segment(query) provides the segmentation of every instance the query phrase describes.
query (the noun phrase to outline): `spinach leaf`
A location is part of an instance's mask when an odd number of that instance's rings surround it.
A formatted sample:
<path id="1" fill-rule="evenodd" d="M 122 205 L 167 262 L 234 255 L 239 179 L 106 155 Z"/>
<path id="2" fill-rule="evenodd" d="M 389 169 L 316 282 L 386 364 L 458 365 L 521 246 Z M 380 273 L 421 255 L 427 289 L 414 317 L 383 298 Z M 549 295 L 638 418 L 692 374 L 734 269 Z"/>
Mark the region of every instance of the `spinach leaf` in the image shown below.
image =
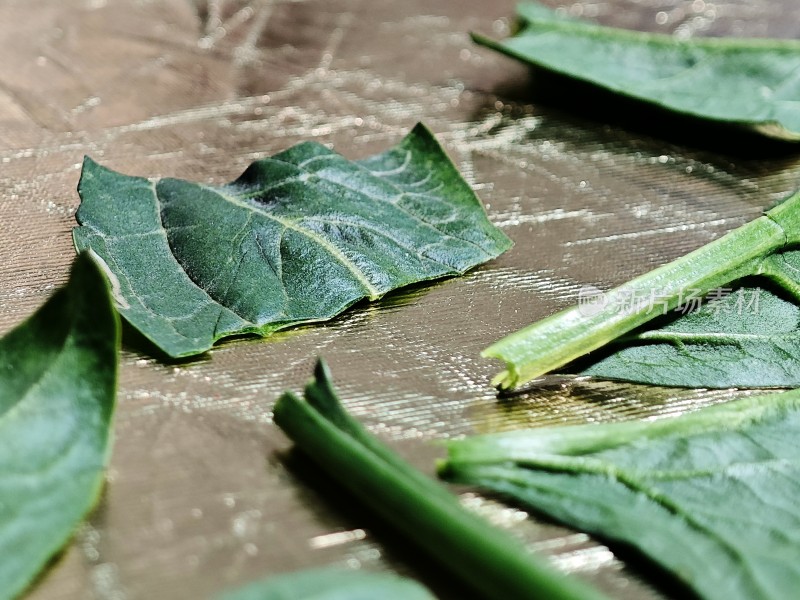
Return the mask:
<path id="1" fill-rule="evenodd" d="M 645 382 L 707 387 L 771 387 L 799 384 L 800 349 L 796 307 L 765 290 L 754 290 L 759 299 L 742 302 L 741 315 L 728 310 L 749 292 L 745 288 L 724 304 L 709 304 L 702 310 L 656 332 L 642 332 L 643 327 L 667 312 L 690 308 L 688 297 L 700 298 L 750 276 L 761 276 L 785 292 L 793 302 L 800 301 L 800 253 L 793 249 L 800 244 L 800 192 L 755 219 L 691 253 L 586 302 L 579 295 L 579 304 L 508 335 L 483 351 L 484 356 L 503 359 L 507 367 L 492 382 L 506 390 L 573 361 L 618 340 L 637 344 L 590 368 L 589 373 Z"/>
<path id="2" fill-rule="evenodd" d="M 539 4 L 523 3 L 518 8 L 519 26 L 515 35 L 499 42 L 477 35 L 472 36 L 476 42 L 528 63 L 640 100 L 677 112 L 706 119 L 746 126 L 771 137 L 800 140 L 800 76 L 800 43 L 793 40 L 722 38 L 696 38 L 681 40 L 672 36 L 617 29 L 563 17 Z"/>
<path id="3" fill-rule="evenodd" d="M 295 572 L 271 577 L 263 581 L 256 582 L 226 593 L 220 596 L 218 600 L 406 600 L 431 600 L 435 598 L 425 588 L 411 580 L 388 574 L 338 570 L 331 568 L 321 568 Z"/>
<path id="4" fill-rule="evenodd" d="M 605 597 L 582 583 L 557 572 L 525 551 L 515 540 L 464 509 L 446 489 L 410 466 L 370 434 L 344 410 L 333 386 L 326 365 L 320 360 L 315 370 L 315 378 L 305 388 L 305 401 L 287 391 L 277 401 L 274 410 L 274 422 L 295 442 L 299 450 L 326 472 L 358 503 L 378 516 L 424 556 L 479 597 L 488 599 L 509 598 L 519 600 L 547 598 L 551 600 L 600 600 Z"/>
<path id="5" fill-rule="evenodd" d="M 443 477 L 497 491 L 577 529 L 629 545 L 663 567 L 707 600 L 779 600 L 794 597 L 800 583 L 800 516 L 800 463 L 796 446 L 800 428 L 800 391 L 749 398 L 662 421 L 557 427 L 482 436 L 449 442 L 449 459 L 442 469 Z"/>
<path id="6" fill-rule="evenodd" d="M 0 598 L 15 598 L 28 587 L 37 574 L 68 540 L 79 522 L 96 503 L 103 483 L 103 474 L 110 452 L 110 430 L 115 400 L 119 335 L 118 317 L 112 305 L 105 277 L 92 259 L 84 252 L 76 260 L 67 286 L 59 290 L 32 316 L 0 340 L 0 558 Z"/>
<path id="7" fill-rule="evenodd" d="M 398 146 L 372 157 L 353 163 L 318 143 L 302 143 L 271 157 L 254 162 L 234 183 L 216 187 L 174 179 L 150 180 L 122 175 L 86 159 L 78 189 L 82 199 L 73 235 L 76 248 L 96 251 L 114 275 L 120 313 L 136 328 L 171 357 L 189 356 L 205 351 L 221 338 L 246 333 L 265 335 L 293 325 L 332 318 L 363 297 L 375 300 L 397 287 L 460 273 L 497 256 L 511 246 L 510 240 L 488 221 L 480 202 L 428 130 L 419 124 Z"/>

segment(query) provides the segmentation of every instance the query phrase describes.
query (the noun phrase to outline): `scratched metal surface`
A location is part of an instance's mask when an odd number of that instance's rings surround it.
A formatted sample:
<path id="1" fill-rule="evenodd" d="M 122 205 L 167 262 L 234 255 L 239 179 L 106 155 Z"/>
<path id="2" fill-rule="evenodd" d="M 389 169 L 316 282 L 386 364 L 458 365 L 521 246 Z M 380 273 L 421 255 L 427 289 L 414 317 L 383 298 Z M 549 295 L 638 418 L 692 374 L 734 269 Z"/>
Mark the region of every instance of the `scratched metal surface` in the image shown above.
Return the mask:
<path id="1" fill-rule="evenodd" d="M 693 249 L 750 218 L 797 186 L 800 165 L 790 152 L 757 146 L 745 137 L 717 141 L 717 133 L 628 107 L 618 110 L 590 91 L 562 86 L 561 98 L 548 81 L 512 61 L 471 45 L 467 31 L 506 35 L 514 1 L 204 0 L 6 0 L 0 4 L 0 241 L 0 331 L 6 331 L 34 309 L 65 279 L 70 260 L 79 163 L 86 153 L 125 173 L 223 182 L 237 176 L 250 161 L 312 137 L 355 159 L 394 144 L 419 119 L 430 125 L 486 204 L 492 219 L 517 242 L 512 252 L 462 278 L 402 292 L 373 305 L 362 304 L 330 323 L 283 333 L 268 341 L 242 340 L 223 345 L 202 359 L 179 365 L 161 365 L 128 341 L 123 352 L 114 455 L 103 500 L 72 544 L 29 596 L 38 600 L 207 598 L 228 587 L 276 572 L 329 563 L 418 574 L 444 597 L 460 597 L 451 583 L 414 567 L 395 541 L 341 503 L 328 503 L 329 490 L 282 459 L 288 444 L 270 422 L 271 404 L 282 389 L 301 387 L 317 354 L 328 358 L 350 409 L 379 435 L 428 473 L 438 452 L 427 442 L 449 436 L 530 425 L 657 417 L 727 399 L 732 392 L 684 391 L 555 378 L 513 399 L 498 403 L 487 381 L 498 365 L 479 358 L 479 350 L 498 337 L 573 302 L 582 284 L 610 286 Z M 684 1 L 678 0 L 611 0 L 563 5 L 570 11 L 620 26 L 693 35 L 800 35 L 800 8 L 791 0 Z M 670 592 L 647 585 L 611 551 L 592 539 L 466 492 L 463 502 L 508 528 L 564 569 L 585 578 L 617 598 L 664 598 Z"/>

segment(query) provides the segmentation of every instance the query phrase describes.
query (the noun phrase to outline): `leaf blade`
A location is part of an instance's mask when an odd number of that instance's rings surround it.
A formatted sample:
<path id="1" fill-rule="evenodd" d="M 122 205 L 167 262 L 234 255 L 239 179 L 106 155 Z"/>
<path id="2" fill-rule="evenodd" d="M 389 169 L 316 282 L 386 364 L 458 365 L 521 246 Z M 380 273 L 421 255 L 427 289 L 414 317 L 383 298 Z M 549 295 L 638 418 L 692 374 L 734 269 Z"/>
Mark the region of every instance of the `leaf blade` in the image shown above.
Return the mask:
<path id="1" fill-rule="evenodd" d="M 542 429 L 484 436 L 450 443 L 450 460 L 445 474 L 460 482 L 476 484 L 504 494 L 572 526 L 632 546 L 688 584 L 705 599 L 790 597 L 799 582 L 797 524 L 800 518 L 793 498 L 800 489 L 800 467 L 797 463 L 794 440 L 800 427 L 800 391 L 792 392 L 749 398 L 670 420 Z"/>
<path id="2" fill-rule="evenodd" d="M 238 333 L 268 334 L 285 327 L 332 318 L 362 298 L 375 299 L 400 286 L 459 274 L 500 254 L 511 246 L 510 240 L 489 221 L 479 201 L 428 130 L 419 124 L 400 144 L 376 156 L 353 162 L 318 144 L 306 142 L 251 165 L 237 180 L 218 188 L 174 179 L 153 181 L 117 174 L 87 159 L 79 187 L 82 200 L 73 237 L 77 249 L 92 248 L 105 262 L 119 283 L 120 310 L 127 320 L 170 356 L 189 356 L 209 349 L 218 340 Z M 151 283 L 160 281 L 169 293 Z"/>
<path id="3" fill-rule="evenodd" d="M 680 40 L 671 36 L 617 29 L 562 16 L 551 10 L 533 3 L 523 3 L 518 8 L 519 32 L 500 42 L 481 36 L 472 36 L 475 42 L 525 62 L 682 114 L 749 127 L 767 136 L 795 141 L 800 139 L 800 107 L 795 103 L 800 87 L 796 74 L 800 66 L 800 43 L 793 40 L 715 38 L 696 38 Z"/>
<path id="4" fill-rule="evenodd" d="M 13 598 L 27 588 L 40 570 L 71 536 L 77 524 L 95 504 L 103 483 L 103 474 L 110 450 L 110 424 L 113 417 L 119 332 L 118 318 L 110 300 L 104 276 L 89 256 L 83 254 L 76 259 L 68 285 L 55 293 L 35 314 L 0 340 L 0 556 L 0 598 Z"/>

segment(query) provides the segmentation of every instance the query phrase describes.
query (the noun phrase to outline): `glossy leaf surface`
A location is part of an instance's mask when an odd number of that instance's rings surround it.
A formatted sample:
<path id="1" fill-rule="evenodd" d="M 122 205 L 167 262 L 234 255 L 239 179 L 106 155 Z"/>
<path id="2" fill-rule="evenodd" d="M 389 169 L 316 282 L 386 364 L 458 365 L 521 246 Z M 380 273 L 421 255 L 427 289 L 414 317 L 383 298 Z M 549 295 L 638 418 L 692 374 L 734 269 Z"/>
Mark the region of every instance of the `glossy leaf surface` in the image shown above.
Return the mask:
<path id="1" fill-rule="evenodd" d="M 451 479 L 497 491 L 575 528 L 632 546 L 709 600 L 777 600 L 794 596 L 800 584 L 800 506 L 795 500 L 800 492 L 800 464 L 796 447 L 800 429 L 800 390 L 749 398 L 668 420 L 546 428 L 475 437 L 449 443 L 450 457 L 442 472 Z"/>
<path id="2" fill-rule="evenodd" d="M 511 246 L 510 240 L 489 222 L 480 202 L 428 130 L 419 125 L 397 146 L 381 154 L 354 163 L 319 144 L 307 142 L 252 164 L 236 182 L 216 187 L 174 179 L 151 180 L 121 175 L 86 159 L 79 188 L 82 200 L 73 237 L 78 249 L 92 248 L 106 263 L 115 277 L 114 285 L 120 311 L 127 320 L 171 357 L 188 356 L 208 350 L 216 340 L 235 334 L 252 333 L 264 335 L 295 324 L 329 319 L 364 297 L 373 300 L 398 287 L 460 273 L 493 258 Z"/>
<path id="3" fill-rule="evenodd" d="M 104 275 L 87 254 L 82 254 L 76 260 L 67 286 L 59 290 L 30 318 L 0 340 L 0 558 L 0 598 L 16 598 L 70 538 L 80 521 L 95 504 L 103 484 L 103 475 L 110 449 L 109 436 L 115 401 L 119 327 Z"/>

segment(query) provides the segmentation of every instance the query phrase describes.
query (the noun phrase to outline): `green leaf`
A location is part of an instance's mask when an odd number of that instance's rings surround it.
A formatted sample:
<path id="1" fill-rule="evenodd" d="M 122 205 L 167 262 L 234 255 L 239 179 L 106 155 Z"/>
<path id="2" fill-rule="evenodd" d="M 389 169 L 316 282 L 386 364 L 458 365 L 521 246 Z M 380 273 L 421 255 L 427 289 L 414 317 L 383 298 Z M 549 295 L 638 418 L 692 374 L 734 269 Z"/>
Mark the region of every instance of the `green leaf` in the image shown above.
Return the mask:
<path id="1" fill-rule="evenodd" d="M 800 43 L 792 40 L 725 38 L 696 38 L 682 40 L 672 36 L 617 29 L 560 16 L 552 10 L 533 3 L 525 3 L 518 7 L 519 27 L 515 35 L 499 42 L 478 35 L 472 36 L 476 42 L 533 65 L 683 114 L 750 127 L 768 136 L 794 140 L 800 140 Z"/>
<path id="2" fill-rule="evenodd" d="M 442 468 L 443 476 L 462 483 L 475 484 L 505 495 L 572 527 L 633 547 L 709 600 L 781 600 L 795 597 L 800 583 L 800 465 L 796 444 L 800 431 L 800 390 L 749 398 L 668 420 L 547 428 L 474 437 L 449 443 L 450 459 Z"/>
<path id="3" fill-rule="evenodd" d="M 488 221 L 480 202 L 428 130 L 419 124 L 400 144 L 381 154 L 353 163 L 318 143 L 306 142 L 252 164 L 236 182 L 216 187 L 174 179 L 151 180 L 120 175 L 86 158 L 79 186 L 81 202 L 73 235 L 77 249 L 91 248 L 109 267 L 120 312 L 134 326 L 171 357 L 187 356 L 206 351 L 220 338 L 245 333 L 265 335 L 295 324 L 330 319 L 364 297 L 374 300 L 392 290 L 413 283 L 458 274 L 495 257 L 511 246 L 510 240 Z"/>
<path id="4" fill-rule="evenodd" d="M 767 289 L 748 286 L 723 291 L 721 298 L 705 304 L 699 310 L 688 313 L 657 329 L 648 329 L 618 339 L 609 346 L 614 351 L 585 368 L 581 373 L 602 378 L 670 386 L 719 388 L 734 387 L 800 387 L 800 306 Z M 788 251 L 779 255 L 786 265 L 800 270 L 800 251 Z"/>
<path id="5" fill-rule="evenodd" d="M 329 568 L 321 568 L 301 571 L 275 576 L 263 581 L 252 583 L 236 590 L 228 592 L 219 597 L 219 600 L 404 600 L 431 600 L 435 598 L 424 587 L 411 580 L 388 574 L 359 571 L 346 571 Z"/>
<path id="6" fill-rule="evenodd" d="M 688 309 L 690 297 L 701 298 L 751 276 L 760 276 L 785 292 L 792 301 L 800 302 L 800 252 L 791 249 L 800 245 L 800 192 L 795 194 L 765 214 L 694 251 L 618 287 L 606 294 L 580 296 L 578 304 L 511 334 L 484 350 L 482 356 L 504 359 L 506 367 L 492 382 L 502 388 L 511 388 L 588 355 L 610 343 L 631 342 L 638 344 L 591 368 L 590 374 L 654 383 L 706 387 L 776 387 L 796 383 L 800 345 L 796 336 L 797 314 L 794 306 L 763 290 L 756 290 L 758 300 L 744 297 L 753 290 L 743 289 L 720 305 L 707 306 L 704 312 L 690 315 L 668 327 L 651 333 L 642 331 L 667 312 Z"/>
<path id="7" fill-rule="evenodd" d="M 482 599 L 511 598 L 517 600 L 602 600 L 605 596 L 553 569 L 526 552 L 515 540 L 464 509 L 447 490 L 409 465 L 369 433 L 344 410 L 333 386 L 326 365 L 320 360 L 315 371 L 315 378 L 306 387 L 303 401 L 291 392 L 285 392 L 277 401 L 274 410 L 274 421 L 295 443 L 299 449 L 335 480 L 352 500 L 379 517 L 390 528 L 445 574 Z"/>
<path id="8" fill-rule="evenodd" d="M 115 400 L 119 338 L 118 317 L 112 305 L 105 277 L 91 258 L 85 253 L 77 257 L 67 286 L 59 290 L 31 317 L 0 340 L 0 557 L 0 598 L 14 598 L 27 588 L 37 574 L 69 539 L 79 522 L 96 503 L 103 484 L 103 474 L 110 452 L 110 430 Z"/>

